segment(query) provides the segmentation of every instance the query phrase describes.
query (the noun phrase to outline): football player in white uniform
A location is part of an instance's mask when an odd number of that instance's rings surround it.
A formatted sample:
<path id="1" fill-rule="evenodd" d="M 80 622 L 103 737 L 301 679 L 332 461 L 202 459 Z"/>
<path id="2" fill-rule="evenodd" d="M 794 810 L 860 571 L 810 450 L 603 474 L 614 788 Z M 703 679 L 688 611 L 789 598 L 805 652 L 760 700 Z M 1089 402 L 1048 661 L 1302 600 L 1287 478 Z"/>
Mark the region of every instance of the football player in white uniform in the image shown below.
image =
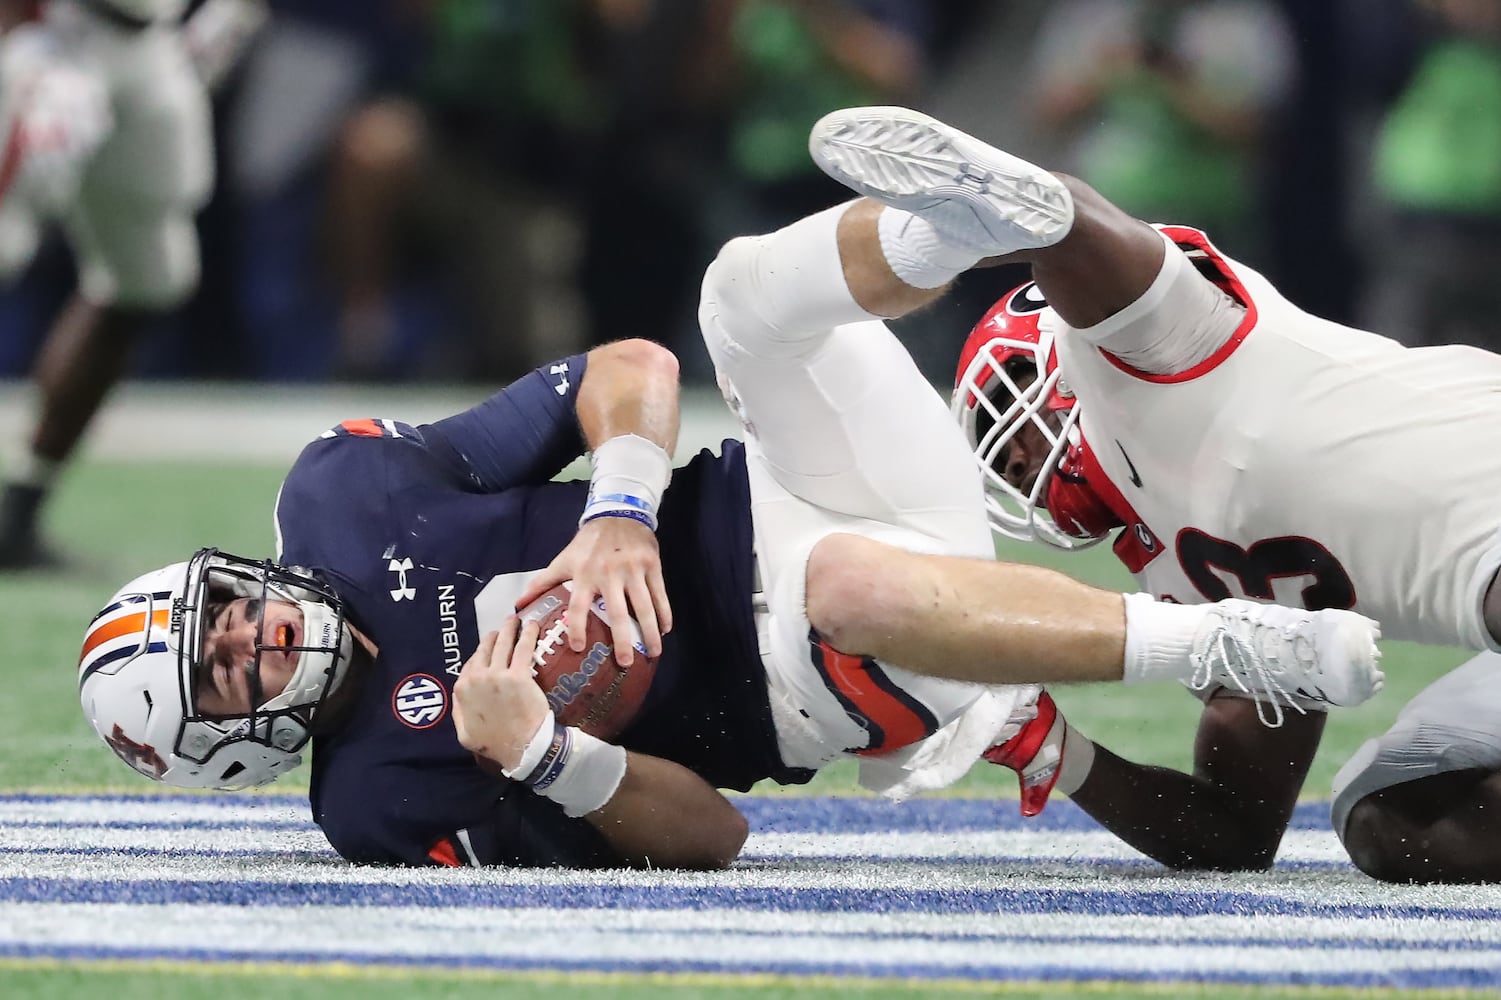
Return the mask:
<path id="1" fill-rule="evenodd" d="M 197 288 L 200 261 L 194 216 L 212 191 L 213 163 L 208 85 L 221 76 L 265 17 L 264 0 L 208 0 L 185 25 L 180 22 L 188 0 L 0 0 L 7 30 L 0 46 L 0 278 L 16 277 L 31 261 L 45 226 L 61 224 L 76 259 L 79 286 L 53 324 L 34 367 L 40 412 L 29 441 L 9 467 L 0 505 L 0 569 L 42 566 L 53 560 L 37 536 L 38 513 L 62 464 L 68 459 L 112 386 L 127 369 L 140 336 L 153 319 L 183 303 Z"/>
<path id="2" fill-rule="evenodd" d="M 1334 826 L 1357 866 L 1382 880 L 1501 880 L 1501 592 L 1495 584 L 1501 560 L 1501 415 L 1501 357 L 1463 346 L 1409 350 L 1385 338 L 1312 317 L 1285 300 L 1260 274 L 1220 254 L 1201 232 L 1134 220 L 1077 179 L 1051 174 L 919 113 L 895 107 L 836 111 L 815 128 L 812 153 L 829 174 L 893 209 L 920 209 L 931 223 L 924 232 L 884 230 L 890 256 L 907 256 L 917 285 L 940 284 L 983 257 L 1030 262 L 1035 282 L 1004 297 L 973 331 L 964 351 L 953 403 L 986 480 L 992 527 L 1003 534 L 1073 549 L 1120 529 L 1114 549 L 1149 594 L 1185 604 L 1239 597 L 1311 608 L 1349 608 L 1380 620 L 1386 636 L 1486 650 L 1410 703 L 1390 732 L 1364 745 L 1335 779 Z M 1235 869 L 1270 865 L 1323 730 L 1322 713 L 1294 699 L 1289 712 L 1224 687 L 1206 692 L 1192 775 L 1130 764 L 1087 741 L 1047 704 L 1031 728 L 990 758 L 1018 769 L 1027 788 L 1023 811 L 1036 812 L 1055 785 L 1135 847 L 1172 866 Z M 1071 203 L 1071 218 L 1049 242 L 1015 240 L 1014 223 L 1061 199 Z"/>

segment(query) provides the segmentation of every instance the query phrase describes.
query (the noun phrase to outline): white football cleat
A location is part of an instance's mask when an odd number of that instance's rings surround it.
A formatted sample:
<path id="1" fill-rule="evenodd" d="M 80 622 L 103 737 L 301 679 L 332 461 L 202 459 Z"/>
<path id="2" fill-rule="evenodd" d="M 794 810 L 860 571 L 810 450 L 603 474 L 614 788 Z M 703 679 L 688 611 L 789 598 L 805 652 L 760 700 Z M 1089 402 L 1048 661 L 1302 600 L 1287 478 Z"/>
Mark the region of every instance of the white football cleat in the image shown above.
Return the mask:
<path id="1" fill-rule="evenodd" d="M 1284 704 L 1303 714 L 1305 705 L 1355 707 L 1380 692 L 1385 677 L 1379 669 L 1379 624 L 1368 618 L 1346 610 L 1307 611 L 1228 598 L 1213 605 L 1195 637 L 1190 658 L 1195 670 L 1188 686 L 1201 691 L 1217 683 L 1255 697 L 1261 722 L 1272 728 L 1282 725 Z M 1270 716 L 1263 712 L 1262 705 L 1271 705 Z"/>
<path id="2" fill-rule="evenodd" d="M 948 243 L 988 256 L 1053 245 L 1068 234 L 1074 219 L 1073 198 L 1062 182 L 1051 173 L 924 114 L 906 108 L 877 106 L 843 109 L 824 116 L 810 130 L 810 156 L 824 172 L 860 194 L 926 219 Z"/>

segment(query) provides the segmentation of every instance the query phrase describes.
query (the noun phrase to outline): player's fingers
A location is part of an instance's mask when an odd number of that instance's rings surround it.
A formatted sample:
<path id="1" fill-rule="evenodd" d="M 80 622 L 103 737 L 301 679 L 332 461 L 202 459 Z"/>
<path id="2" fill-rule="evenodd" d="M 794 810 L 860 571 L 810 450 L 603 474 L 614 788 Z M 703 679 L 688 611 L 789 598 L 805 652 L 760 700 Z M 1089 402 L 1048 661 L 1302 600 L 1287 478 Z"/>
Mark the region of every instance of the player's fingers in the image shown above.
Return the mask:
<path id="1" fill-rule="evenodd" d="M 496 640 L 490 651 L 489 665 L 497 669 L 504 669 L 508 663 L 518 639 L 519 619 L 517 615 L 508 615 L 502 622 L 496 636 Z"/>
<path id="2" fill-rule="evenodd" d="M 594 588 L 574 579 L 569 605 L 566 614 L 566 622 L 569 647 L 575 652 L 583 652 L 587 643 L 587 629 L 591 606 L 597 592 Z"/>
<path id="3" fill-rule="evenodd" d="M 630 666 L 634 659 L 633 638 L 629 624 L 630 608 L 626 598 L 626 593 L 620 583 L 612 583 L 601 595 L 610 622 L 611 638 L 616 660 L 622 668 Z"/>
<path id="4" fill-rule="evenodd" d="M 469 658 L 461 669 L 461 678 L 466 673 L 472 676 L 489 665 L 499 642 L 500 634 L 496 631 L 488 631 L 481 636 L 480 641 L 475 651 Z"/>
<path id="5" fill-rule="evenodd" d="M 661 634 L 665 635 L 671 632 L 673 625 L 673 616 L 660 564 L 656 564 L 647 573 L 647 583 Z"/>
<path id="6" fill-rule="evenodd" d="M 528 581 L 524 590 L 518 597 L 515 603 L 515 608 L 520 609 L 531 603 L 555 586 L 571 578 L 571 572 L 559 558 L 546 568 L 540 571 Z"/>
<path id="7" fill-rule="evenodd" d="M 540 631 L 539 621 L 531 620 L 522 624 L 510 656 L 509 669 L 513 671 L 524 671 L 528 677 L 535 673 L 533 660 Z"/>
<path id="8" fill-rule="evenodd" d="M 636 620 L 640 627 L 642 639 L 648 655 L 654 658 L 661 655 L 661 634 L 659 620 L 648 582 L 642 578 L 632 582 L 630 589 L 630 603 Z M 612 628 L 617 659 L 619 662 L 620 636 L 620 627 L 624 626 L 628 637 L 630 632 L 628 619 L 617 619 L 612 613 Z"/>

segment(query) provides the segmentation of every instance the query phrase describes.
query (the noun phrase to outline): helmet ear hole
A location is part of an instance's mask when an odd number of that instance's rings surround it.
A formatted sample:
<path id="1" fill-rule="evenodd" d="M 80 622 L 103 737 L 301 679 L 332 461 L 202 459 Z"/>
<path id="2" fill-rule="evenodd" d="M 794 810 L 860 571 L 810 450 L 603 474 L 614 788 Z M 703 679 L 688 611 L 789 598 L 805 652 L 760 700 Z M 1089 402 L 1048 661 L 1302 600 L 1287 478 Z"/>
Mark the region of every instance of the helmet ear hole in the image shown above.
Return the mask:
<path id="1" fill-rule="evenodd" d="M 226 783 L 240 773 L 245 770 L 245 765 L 239 761 L 234 761 L 226 767 L 220 776 L 220 781 Z"/>

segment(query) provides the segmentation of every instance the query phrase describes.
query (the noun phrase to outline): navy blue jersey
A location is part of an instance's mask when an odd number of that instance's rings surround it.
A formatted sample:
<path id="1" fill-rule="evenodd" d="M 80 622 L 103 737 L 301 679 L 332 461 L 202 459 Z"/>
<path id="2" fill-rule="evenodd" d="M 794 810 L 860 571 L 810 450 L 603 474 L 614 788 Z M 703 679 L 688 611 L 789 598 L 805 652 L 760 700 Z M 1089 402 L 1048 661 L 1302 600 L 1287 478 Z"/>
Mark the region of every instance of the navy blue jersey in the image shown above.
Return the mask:
<path id="1" fill-rule="evenodd" d="M 420 428 L 382 420 L 349 421 L 309 445 L 293 465 L 277 502 L 280 559 L 326 576 L 347 603 L 349 619 L 379 647 L 376 660 L 355 662 L 333 731 L 319 734 L 312 745 L 312 813 L 337 851 L 358 862 L 602 865 L 619 861 L 588 822 L 569 819 L 550 801 L 480 768 L 458 741 L 451 717 L 453 683 L 482 632 L 497 628 L 530 575 L 549 564 L 575 535 L 588 484 L 551 479 L 585 450 L 573 407 L 586 358 L 578 356 L 540 368 L 469 411 Z M 809 772 L 784 768 L 777 753 L 750 603 L 753 573 L 749 493 L 741 445 L 727 440 L 719 457 L 705 451 L 675 473 L 660 510 L 659 543 L 674 621 L 643 709 L 617 743 L 686 765 L 717 787 L 745 790 L 757 780 L 807 781 Z"/>

